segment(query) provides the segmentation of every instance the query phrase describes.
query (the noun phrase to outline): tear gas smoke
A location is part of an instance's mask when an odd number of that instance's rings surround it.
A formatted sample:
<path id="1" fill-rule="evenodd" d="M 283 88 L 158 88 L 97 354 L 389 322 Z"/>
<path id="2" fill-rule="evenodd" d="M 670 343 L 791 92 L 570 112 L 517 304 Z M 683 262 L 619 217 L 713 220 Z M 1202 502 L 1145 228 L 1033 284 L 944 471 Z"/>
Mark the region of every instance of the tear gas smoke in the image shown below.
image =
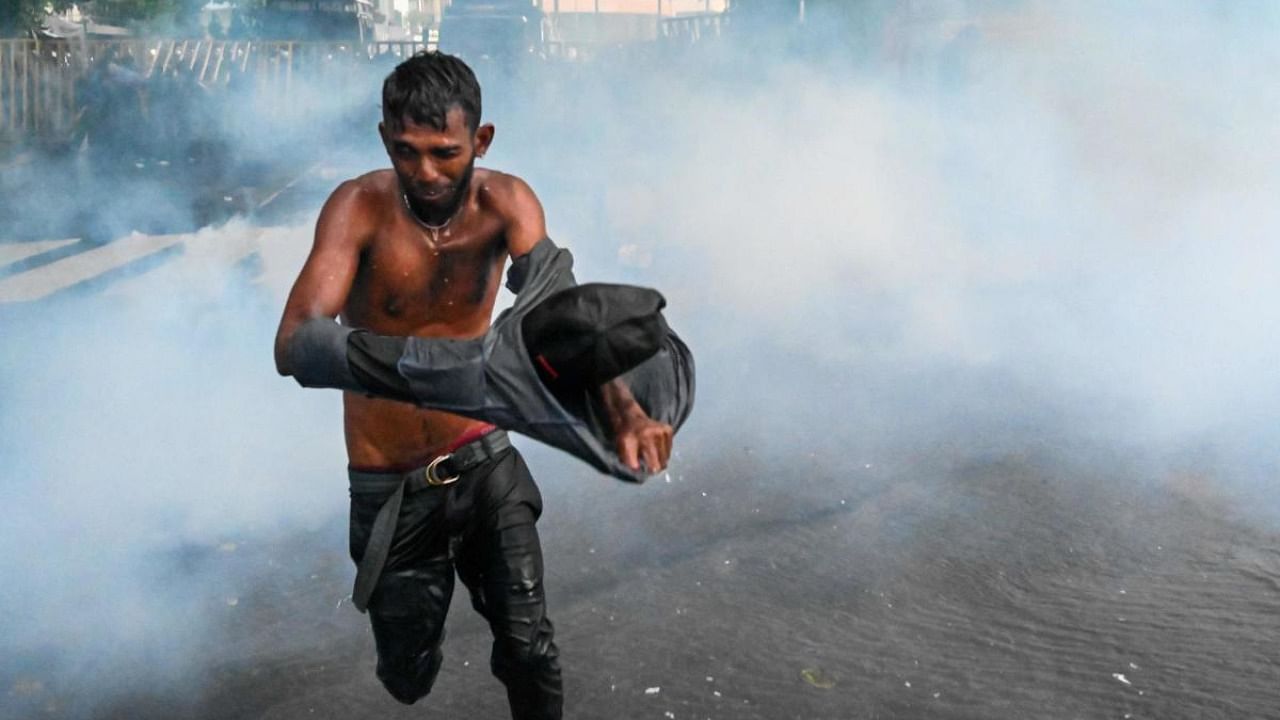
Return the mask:
<path id="1" fill-rule="evenodd" d="M 498 139 L 485 164 L 525 176 L 544 201 L 552 235 L 576 251 L 579 277 L 657 285 L 670 300 L 669 318 L 699 355 L 699 402 L 676 463 L 715 473 L 714 461 L 751 450 L 764 469 L 743 486 L 765 495 L 787 482 L 802 496 L 831 495 L 831 487 L 787 475 L 798 441 L 834 475 L 869 458 L 947 447 L 972 455 L 1009 453 L 1068 437 L 1136 463 L 1135 482 L 1161 485 L 1173 472 L 1200 472 L 1210 493 L 1262 523 L 1276 522 L 1277 379 L 1274 328 L 1280 320 L 1280 162 L 1277 12 L 1182 3 L 1030 3 L 945 4 L 925 19 L 887 10 L 856 61 L 825 62 L 823 52 L 715 50 L 696 67 L 613 66 L 530 68 L 513 83 L 481 76 Z M 283 298 L 308 246 L 310 216 L 286 228 L 263 229 L 239 220 L 199 231 L 180 260 L 100 294 L 5 312 L 0 387 L 0 451 L 9 521 L 0 529 L 2 644 L 10 650 L 0 680 L 37 674 L 99 689 L 98 699 L 166 682 L 199 684 L 200 668 L 228 657 L 215 638 L 227 605 L 256 573 L 221 561 L 221 553 L 321 526 L 344 511 L 339 397 L 300 389 L 275 375 L 269 348 Z M 271 147 L 273 165 L 300 171 L 339 156 L 357 172 L 386 164 L 373 148 L 377 79 L 314 91 L 348 105 L 261 131 L 228 106 L 228 151 L 250 157 Z M 606 522 L 646 499 L 604 483 L 554 454 L 529 447 L 536 473 L 549 491 L 572 484 L 564 512 L 585 523 Z M 346 538 L 326 536 L 304 552 L 343 553 Z M 158 189 L 114 202 L 155 203 Z M 618 536 L 616 543 L 643 546 L 644 537 Z"/>

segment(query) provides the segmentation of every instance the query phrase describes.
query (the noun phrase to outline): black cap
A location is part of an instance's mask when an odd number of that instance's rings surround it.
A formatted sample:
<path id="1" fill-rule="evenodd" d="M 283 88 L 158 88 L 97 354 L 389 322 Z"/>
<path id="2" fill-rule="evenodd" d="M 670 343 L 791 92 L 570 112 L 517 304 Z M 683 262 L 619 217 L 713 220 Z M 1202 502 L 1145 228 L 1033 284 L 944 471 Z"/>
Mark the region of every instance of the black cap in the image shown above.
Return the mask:
<path id="1" fill-rule="evenodd" d="M 656 354 L 665 342 L 669 330 L 661 312 L 666 300 L 656 290 L 628 285 L 590 283 L 569 288 L 551 295 L 529 311 L 522 321 L 522 334 L 531 359 L 544 383 L 553 390 L 576 390 L 598 386 L 630 370 Z"/>

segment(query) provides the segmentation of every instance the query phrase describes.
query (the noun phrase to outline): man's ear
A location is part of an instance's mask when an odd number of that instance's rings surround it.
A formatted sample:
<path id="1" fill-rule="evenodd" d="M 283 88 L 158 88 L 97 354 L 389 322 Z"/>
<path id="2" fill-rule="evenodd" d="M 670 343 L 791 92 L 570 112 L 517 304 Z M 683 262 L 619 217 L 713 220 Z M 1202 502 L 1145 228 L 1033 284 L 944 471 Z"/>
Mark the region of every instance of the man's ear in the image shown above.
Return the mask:
<path id="1" fill-rule="evenodd" d="M 494 124 L 486 123 L 476 129 L 474 140 L 475 152 L 476 157 L 483 157 L 487 151 L 493 140 L 495 132 Z"/>
<path id="2" fill-rule="evenodd" d="M 378 123 L 378 133 L 385 147 L 388 143 L 387 132 L 384 120 Z"/>

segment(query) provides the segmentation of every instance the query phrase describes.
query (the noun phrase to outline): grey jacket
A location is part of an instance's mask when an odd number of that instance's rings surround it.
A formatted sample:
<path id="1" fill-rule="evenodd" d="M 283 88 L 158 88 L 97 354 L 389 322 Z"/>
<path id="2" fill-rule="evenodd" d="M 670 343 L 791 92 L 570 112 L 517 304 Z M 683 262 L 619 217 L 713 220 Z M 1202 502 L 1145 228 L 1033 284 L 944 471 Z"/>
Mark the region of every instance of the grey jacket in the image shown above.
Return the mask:
<path id="1" fill-rule="evenodd" d="M 484 421 L 528 436 L 576 456 L 602 472 L 631 482 L 643 482 L 645 475 L 628 469 L 620 460 L 595 393 L 584 393 L 581 398 L 557 398 L 541 383 L 522 338 L 521 319 L 542 300 L 576 284 L 571 253 L 545 238 L 529 253 L 513 261 L 506 286 L 517 295 L 513 306 L 500 313 L 485 336 L 469 340 L 383 336 L 343 326 L 329 318 L 315 318 L 303 324 L 292 337 L 289 349 L 295 379 L 305 387 L 335 388 L 413 402 L 418 405 Z M 692 353 L 673 331 L 658 353 L 621 377 L 650 417 L 680 429 L 693 407 L 695 375 Z"/>

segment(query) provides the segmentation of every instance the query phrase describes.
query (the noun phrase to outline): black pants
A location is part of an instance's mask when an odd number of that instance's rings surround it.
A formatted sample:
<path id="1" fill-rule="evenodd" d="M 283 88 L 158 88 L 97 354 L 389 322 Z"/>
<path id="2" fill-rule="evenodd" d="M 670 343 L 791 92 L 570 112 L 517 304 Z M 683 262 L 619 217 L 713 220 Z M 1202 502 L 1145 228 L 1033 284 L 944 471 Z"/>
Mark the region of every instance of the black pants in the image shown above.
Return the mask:
<path id="1" fill-rule="evenodd" d="M 429 694 L 440 668 L 444 623 L 453 592 L 455 570 L 469 591 L 473 607 L 488 621 L 493 637 L 491 671 L 506 687 L 514 720 L 558 720 L 562 714 L 562 685 L 552 624 L 546 617 L 540 544 L 535 524 L 542 510 L 540 494 L 519 452 L 511 449 L 467 472 L 453 485 L 426 488 L 405 496 L 387 562 L 367 607 L 378 653 L 377 676 L 398 701 L 409 704 Z M 372 525 L 386 495 L 351 491 L 350 552 L 357 565 L 363 556 Z"/>

